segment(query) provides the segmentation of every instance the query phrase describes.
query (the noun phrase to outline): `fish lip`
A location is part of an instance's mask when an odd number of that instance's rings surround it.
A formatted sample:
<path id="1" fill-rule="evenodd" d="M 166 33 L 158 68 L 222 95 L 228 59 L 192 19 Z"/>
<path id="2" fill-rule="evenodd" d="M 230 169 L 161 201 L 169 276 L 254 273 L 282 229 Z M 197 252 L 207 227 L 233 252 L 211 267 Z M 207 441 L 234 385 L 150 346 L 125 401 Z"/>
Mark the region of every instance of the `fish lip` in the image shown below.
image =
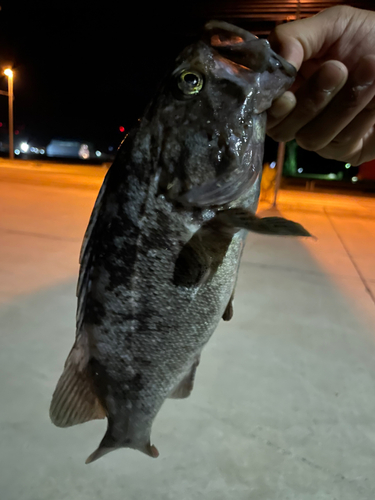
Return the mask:
<path id="1" fill-rule="evenodd" d="M 272 50 L 269 41 L 258 37 L 244 29 L 223 21 L 212 20 L 204 25 L 206 43 L 223 56 L 232 62 L 242 65 L 248 69 L 258 72 L 282 70 L 288 77 L 295 78 L 297 74 L 297 70 L 294 66 Z"/>
<path id="2" fill-rule="evenodd" d="M 297 74 L 297 70 L 295 66 L 290 63 L 281 56 L 277 54 L 272 50 L 271 49 L 271 54 L 274 59 L 281 65 L 286 75 L 292 78 L 295 78 Z"/>

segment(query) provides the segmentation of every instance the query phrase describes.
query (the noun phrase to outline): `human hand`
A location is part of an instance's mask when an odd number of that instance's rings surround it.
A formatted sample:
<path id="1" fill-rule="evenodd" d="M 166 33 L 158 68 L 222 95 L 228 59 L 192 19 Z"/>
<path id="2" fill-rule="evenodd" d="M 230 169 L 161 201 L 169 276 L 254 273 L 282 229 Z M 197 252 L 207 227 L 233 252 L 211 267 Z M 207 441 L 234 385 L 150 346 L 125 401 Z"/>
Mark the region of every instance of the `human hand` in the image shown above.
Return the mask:
<path id="1" fill-rule="evenodd" d="M 276 141 L 284 142 L 295 139 L 302 148 L 316 152 L 323 157 L 344 161 L 357 165 L 375 158 L 375 12 L 357 9 L 346 6 L 337 6 L 325 10 L 313 17 L 278 26 L 269 38 L 273 49 L 295 66 L 298 70 L 297 78 L 291 89 L 275 101 L 268 112 L 267 134 Z"/>

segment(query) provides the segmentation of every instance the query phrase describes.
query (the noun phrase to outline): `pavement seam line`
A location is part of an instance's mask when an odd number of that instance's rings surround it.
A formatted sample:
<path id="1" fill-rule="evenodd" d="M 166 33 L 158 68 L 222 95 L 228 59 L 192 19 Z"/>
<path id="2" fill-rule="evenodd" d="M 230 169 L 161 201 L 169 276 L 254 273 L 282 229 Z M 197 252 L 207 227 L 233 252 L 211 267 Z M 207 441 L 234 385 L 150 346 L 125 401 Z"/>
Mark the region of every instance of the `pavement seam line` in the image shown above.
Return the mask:
<path id="1" fill-rule="evenodd" d="M 327 218 L 336 234 L 343 247 L 354 267 L 357 273 L 363 284 L 365 289 L 371 298 L 375 306 L 375 298 L 372 292 L 360 270 L 350 252 L 338 231 L 324 205 L 323 209 L 325 214 L 326 214 Z"/>
<path id="2" fill-rule="evenodd" d="M 309 270 L 305 269 L 300 269 L 287 266 L 282 266 L 275 264 L 268 264 L 257 262 L 248 262 L 244 261 L 246 262 L 241 262 L 241 266 L 250 266 L 269 270 L 267 269 L 289 272 L 293 272 L 304 275 L 306 274 L 308 275 L 320 277 L 325 277 L 326 273 L 324 270 L 320 271 Z M 341 274 L 331 273 L 331 276 L 333 276 L 345 279 L 357 279 L 357 277 Z"/>
<path id="3" fill-rule="evenodd" d="M 39 238 L 55 240 L 66 241 L 71 242 L 78 243 L 82 241 L 82 238 L 73 238 L 63 237 L 51 235 L 40 233 L 36 233 L 27 231 L 15 230 L 3 228 L 0 227 L 0 232 L 11 234 L 21 235 L 25 236 L 25 235 Z"/>

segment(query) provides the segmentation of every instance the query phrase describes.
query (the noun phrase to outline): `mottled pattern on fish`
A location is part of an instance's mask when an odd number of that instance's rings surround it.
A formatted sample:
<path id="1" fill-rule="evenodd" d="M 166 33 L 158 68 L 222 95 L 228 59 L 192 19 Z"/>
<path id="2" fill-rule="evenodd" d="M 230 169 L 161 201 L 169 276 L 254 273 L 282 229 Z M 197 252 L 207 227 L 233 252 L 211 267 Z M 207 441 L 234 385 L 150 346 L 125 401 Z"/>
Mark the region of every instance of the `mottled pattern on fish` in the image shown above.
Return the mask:
<path id="1" fill-rule="evenodd" d="M 233 313 L 231 304 L 244 240 L 248 230 L 268 233 L 309 235 L 299 225 L 275 218 L 259 219 L 254 215 L 257 206 L 265 129 L 265 110 L 274 98 L 292 83 L 295 70 L 271 51 L 267 43 L 240 29 L 225 23 L 210 23 L 202 40 L 185 50 L 141 120 L 123 143 L 101 189 L 83 244 L 78 288 L 77 337 L 55 392 L 51 406 L 51 417 L 56 425 L 67 426 L 107 416 L 108 430 L 99 447 L 87 461 L 92 461 L 112 450 L 122 447 L 134 448 L 156 457 L 158 452 L 150 443 L 151 426 L 166 397 L 185 397 L 190 394 L 201 352 L 222 317 L 228 321 Z"/>

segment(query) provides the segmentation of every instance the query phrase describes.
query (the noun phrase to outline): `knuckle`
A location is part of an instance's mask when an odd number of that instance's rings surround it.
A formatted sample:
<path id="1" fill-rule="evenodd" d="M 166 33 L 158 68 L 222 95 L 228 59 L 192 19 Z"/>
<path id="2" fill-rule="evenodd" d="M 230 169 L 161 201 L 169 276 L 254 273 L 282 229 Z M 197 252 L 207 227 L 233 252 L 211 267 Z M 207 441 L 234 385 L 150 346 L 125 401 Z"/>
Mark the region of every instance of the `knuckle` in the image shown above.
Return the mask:
<path id="1" fill-rule="evenodd" d="M 268 132 L 268 134 L 271 138 L 277 142 L 286 142 L 292 140 L 294 137 L 290 134 L 286 133 L 286 131 L 280 128 L 274 128 Z"/>
<path id="2" fill-rule="evenodd" d="M 317 139 L 309 134 L 308 135 L 298 134 L 296 136 L 296 141 L 299 146 L 306 150 L 311 151 L 315 151 L 319 150 L 322 146 Z"/>

